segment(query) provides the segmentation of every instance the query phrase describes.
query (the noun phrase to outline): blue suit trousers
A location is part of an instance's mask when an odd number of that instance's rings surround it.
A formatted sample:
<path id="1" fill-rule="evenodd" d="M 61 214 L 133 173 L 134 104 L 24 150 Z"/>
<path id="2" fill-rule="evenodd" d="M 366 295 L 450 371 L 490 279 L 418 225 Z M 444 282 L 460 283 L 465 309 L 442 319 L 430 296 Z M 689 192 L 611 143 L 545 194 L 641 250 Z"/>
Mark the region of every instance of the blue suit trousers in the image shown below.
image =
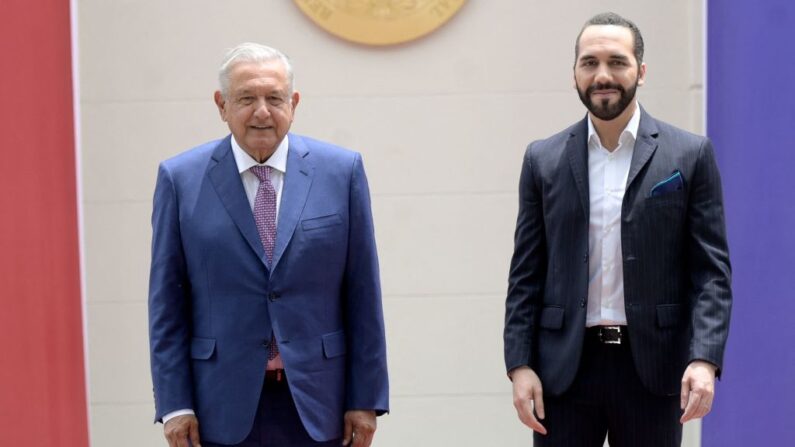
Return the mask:
<path id="1" fill-rule="evenodd" d="M 317 442 L 311 438 L 302 424 L 286 380 L 276 382 L 265 380 L 252 430 L 242 443 L 231 446 L 206 442 L 202 442 L 202 447 L 338 447 L 342 445 L 342 439 L 338 439 L 324 442 Z"/>

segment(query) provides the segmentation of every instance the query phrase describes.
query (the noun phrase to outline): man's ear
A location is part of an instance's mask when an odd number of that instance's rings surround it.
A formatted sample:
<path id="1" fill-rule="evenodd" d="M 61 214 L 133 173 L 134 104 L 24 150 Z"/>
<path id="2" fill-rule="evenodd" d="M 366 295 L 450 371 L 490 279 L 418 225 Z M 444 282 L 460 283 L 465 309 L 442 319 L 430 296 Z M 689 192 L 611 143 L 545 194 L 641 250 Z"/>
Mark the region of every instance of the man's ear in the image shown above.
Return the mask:
<path id="1" fill-rule="evenodd" d="M 638 81 L 638 86 L 640 86 L 644 85 L 645 81 L 646 71 L 646 66 L 645 62 L 639 66 Z"/>
<path id="2" fill-rule="evenodd" d="M 225 108 L 226 102 L 223 96 L 220 91 L 215 91 L 214 96 L 214 101 L 217 107 L 222 120 L 226 122 L 225 112 Z"/>
<path id="3" fill-rule="evenodd" d="M 294 91 L 291 97 L 291 102 L 292 112 L 295 113 L 295 111 L 300 99 L 300 95 L 298 91 Z"/>

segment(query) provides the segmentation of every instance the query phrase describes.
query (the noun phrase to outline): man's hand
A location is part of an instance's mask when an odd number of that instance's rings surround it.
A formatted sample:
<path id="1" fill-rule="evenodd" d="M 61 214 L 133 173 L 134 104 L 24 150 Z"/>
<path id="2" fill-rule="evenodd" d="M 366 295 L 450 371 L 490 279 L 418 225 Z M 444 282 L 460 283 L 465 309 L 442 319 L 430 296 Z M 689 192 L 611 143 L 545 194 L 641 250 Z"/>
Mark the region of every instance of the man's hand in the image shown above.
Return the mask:
<path id="1" fill-rule="evenodd" d="M 716 366 L 707 362 L 696 360 L 689 364 L 684 373 L 681 383 L 680 407 L 684 412 L 680 419 L 680 423 L 684 423 L 690 420 L 704 417 L 711 409 L 714 396 L 714 386 L 716 370 Z"/>
<path id="2" fill-rule="evenodd" d="M 351 410 L 344 413 L 344 435 L 343 446 L 353 445 L 351 447 L 370 447 L 377 424 L 375 411 L 357 410 Z"/>
<path id="3" fill-rule="evenodd" d="M 195 415 L 181 415 L 168 420 L 164 426 L 164 434 L 170 447 L 200 447 L 199 431 L 198 426 L 198 421 Z M 187 442 L 189 438 L 191 445 Z"/>
<path id="4" fill-rule="evenodd" d="M 545 428 L 538 419 L 544 420 L 545 416 L 544 412 L 543 393 L 541 382 L 539 378 L 531 368 L 524 366 L 512 370 L 510 375 L 513 383 L 513 402 L 521 422 L 533 430 L 544 435 L 548 434 Z"/>

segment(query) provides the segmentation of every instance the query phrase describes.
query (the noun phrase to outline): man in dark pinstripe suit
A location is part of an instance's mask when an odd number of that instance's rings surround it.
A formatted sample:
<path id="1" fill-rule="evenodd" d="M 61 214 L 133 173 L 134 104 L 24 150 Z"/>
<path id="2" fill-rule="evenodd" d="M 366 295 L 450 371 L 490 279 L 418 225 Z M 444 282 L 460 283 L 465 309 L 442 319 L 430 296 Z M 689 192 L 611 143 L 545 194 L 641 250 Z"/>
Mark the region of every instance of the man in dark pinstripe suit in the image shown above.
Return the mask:
<path id="1" fill-rule="evenodd" d="M 642 37 L 634 23 L 611 12 L 589 19 L 577 39 L 574 72 L 575 87 L 589 112 L 586 118 L 554 136 L 528 145 L 520 179 L 520 203 L 509 279 L 504 337 L 506 368 L 513 382 L 514 403 L 521 421 L 534 430 L 535 446 L 602 446 L 606 436 L 612 447 L 679 446 L 684 422 L 707 415 L 712 405 L 715 378 L 720 374 L 731 308 L 730 272 L 720 180 L 710 140 L 656 120 L 637 104 L 636 89 L 646 81 Z"/>

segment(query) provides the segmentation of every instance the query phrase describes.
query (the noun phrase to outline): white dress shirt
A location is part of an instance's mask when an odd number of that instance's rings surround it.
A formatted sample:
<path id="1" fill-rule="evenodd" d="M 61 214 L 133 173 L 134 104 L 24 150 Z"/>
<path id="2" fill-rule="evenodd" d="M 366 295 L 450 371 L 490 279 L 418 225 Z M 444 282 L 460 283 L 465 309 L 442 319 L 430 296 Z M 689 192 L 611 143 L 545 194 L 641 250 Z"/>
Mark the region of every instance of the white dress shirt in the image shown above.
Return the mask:
<path id="1" fill-rule="evenodd" d="M 640 107 L 636 105 L 636 110 L 620 136 L 617 148 L 611 152 L 603 146 L 590 118 L 588 120 L 588 163 L 590 210 L 588 235 L 589 233 L 589 280 L 586 322 L 587 327 L 599 325 L 627 325 L 624 301 L 623 263 L 621 241 L 621 216 L 622 204 L 640 120 Z"/>
<path id="2" fill-rule="evenodd" d="M 256 195 L 260 182 L 259 178 L 249 169 L 254 166 L 271 166 L 270 180 L 276 193 L 276 207 L 277 223 L 282 192 L 286 170 L 287 156 L 289 144 L 287 134 L 274 152 L 264 163 L 259 163 L 240 147 L 233 135 L 231 139 L 232 150 L 245 192 L 250 206 L 253 212 Z M 164 424 L 169 420 L 177 416 L 196 413 L 191 409 L 181 409 L 164 415 L 162 419 Z M 281 357 L 277 356 L 274 360 L 269 361 L 268 369 L 279 369 L 283 368 Z"/>

